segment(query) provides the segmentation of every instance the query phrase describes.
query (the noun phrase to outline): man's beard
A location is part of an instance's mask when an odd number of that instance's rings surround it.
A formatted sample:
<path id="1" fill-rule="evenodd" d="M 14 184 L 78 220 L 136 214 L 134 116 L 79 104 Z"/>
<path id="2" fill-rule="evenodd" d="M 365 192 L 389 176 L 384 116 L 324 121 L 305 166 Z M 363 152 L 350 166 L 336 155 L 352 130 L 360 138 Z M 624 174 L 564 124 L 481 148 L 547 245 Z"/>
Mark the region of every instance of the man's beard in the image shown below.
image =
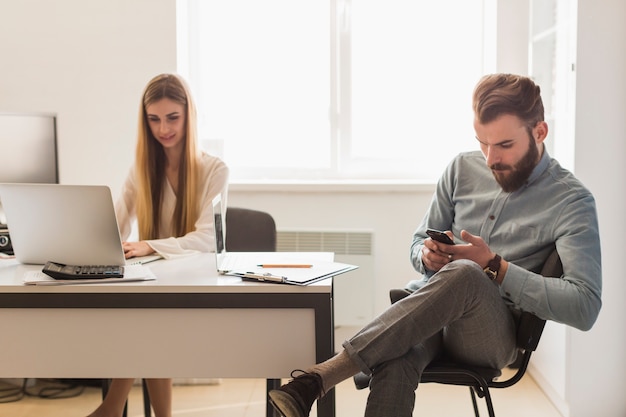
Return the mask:
<path id="1" fill-rule="evenodd" d="M 531 140 L 530 142 L 528 151 L 518 163 L 513 168 L 509 165 L 495 164 L 490 167 L 495 178 L 503 190 L 503 191 L 511 193 L 519 189 L 525 184 L 536 165 L 539 154 L 537 144 Z M 493 170 L 507 170 L 507 172 L 497 172 Z"/>

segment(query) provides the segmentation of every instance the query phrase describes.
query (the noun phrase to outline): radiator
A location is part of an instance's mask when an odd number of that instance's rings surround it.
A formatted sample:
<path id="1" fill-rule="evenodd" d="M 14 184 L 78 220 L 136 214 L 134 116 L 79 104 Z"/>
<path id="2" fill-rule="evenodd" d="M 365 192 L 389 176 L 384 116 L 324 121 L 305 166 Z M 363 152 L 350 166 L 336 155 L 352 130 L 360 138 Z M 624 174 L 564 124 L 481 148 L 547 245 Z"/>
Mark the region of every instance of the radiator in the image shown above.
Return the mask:
<path id="1" fill-rule="evenodd" d="M 362 326 L 371 320 L 374 315 L 374 258 L 372 253 L 373 233 L 367 230 L 352 231 L 334 230 L 277 230 L 277 251 L 296 252 L 335 252 L 335 261 L 360 266 L 356 270 L 337 276 L 334 280 L 334 304 L 335 326 Z"/>

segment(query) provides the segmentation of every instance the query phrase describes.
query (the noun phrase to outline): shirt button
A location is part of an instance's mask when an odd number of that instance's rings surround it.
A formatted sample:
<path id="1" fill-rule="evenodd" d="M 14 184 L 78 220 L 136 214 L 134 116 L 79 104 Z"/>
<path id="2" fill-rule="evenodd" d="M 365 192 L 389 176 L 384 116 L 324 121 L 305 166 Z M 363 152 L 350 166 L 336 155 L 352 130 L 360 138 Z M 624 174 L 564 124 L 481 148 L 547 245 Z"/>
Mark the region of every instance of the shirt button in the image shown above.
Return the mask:
<path id="1" fill-rule="evenodd" d="M 507 292 L 504 294 L 508 297 L 511 297 L 511 294 L 508 292 Z"/>
<path id="2" fill-rule="evenodd" d="M 490 215 L 489 218 L 491 220 L 495 220 L 495 216 L 494 215 Z"/>

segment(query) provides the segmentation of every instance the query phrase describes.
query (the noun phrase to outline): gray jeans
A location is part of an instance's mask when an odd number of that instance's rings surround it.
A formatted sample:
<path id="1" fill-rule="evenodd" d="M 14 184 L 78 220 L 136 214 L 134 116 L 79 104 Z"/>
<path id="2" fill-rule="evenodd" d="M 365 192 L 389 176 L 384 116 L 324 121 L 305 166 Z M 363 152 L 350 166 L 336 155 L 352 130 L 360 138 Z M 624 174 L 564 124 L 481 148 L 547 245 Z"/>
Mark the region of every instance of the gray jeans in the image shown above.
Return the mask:
<path id="1" fill-rule="evenodd" d="M 422 371 L 433 359 L 443 353 L 459 361 L 475 365 L 501 369 L 513 361 L 516 355 L 516 330 L 513 315 L 501 297 L 497 285 L 490 281 L 480 267 L 472 261 L 459 260 L 448 264 L 432 277 L 427 285 L 404 299 L 394 304 L 343 345 L 353 361 L 358 364 L 362 371 L 372 376 L 365 417 L 411 417 L 414 408 L 415 394 Z"/>

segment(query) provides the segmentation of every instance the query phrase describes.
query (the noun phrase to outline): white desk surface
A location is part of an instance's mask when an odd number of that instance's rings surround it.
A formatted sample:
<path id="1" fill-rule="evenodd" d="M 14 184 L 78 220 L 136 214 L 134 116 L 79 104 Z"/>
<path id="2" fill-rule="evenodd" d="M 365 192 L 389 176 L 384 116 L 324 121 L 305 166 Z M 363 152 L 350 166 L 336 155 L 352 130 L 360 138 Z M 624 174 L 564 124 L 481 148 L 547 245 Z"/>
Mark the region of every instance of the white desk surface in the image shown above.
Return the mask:
<path id="1" fill-rule="evenodd" d="M 227 293 L 267 293 L 327 293 L 331 291 L 333 281 L 329 278 L 307 286 L 299 286 L 248 281 L 237 277 L 218 274 L 215 265 L 215 253 L 203 253 L 169 260 L 159 260 L 145 265 L 156 275 L 157 279 L 153 281 L 142 281 L 138 282 L 47 286 L 23 285 L 23 278 L 26 271 L 31 270 L 40 270 L 42 265 L 24 265 L 19 263 L 14 259 L 0 258 L 0 293 L 53 293 L 57 292 L 68 293 L 104 293 L 108 292 L 123 293 L 143 292 L 160 293 L 194 292 Z M 274 252 L 260 253 L 259 263 L 287 261 L 295 253 Z M 318 259 L 328 261 L 333 259 L 333 254 L 325 252 L 317 253 L 297 253 L 298 258 L 305 258 Z"/>

